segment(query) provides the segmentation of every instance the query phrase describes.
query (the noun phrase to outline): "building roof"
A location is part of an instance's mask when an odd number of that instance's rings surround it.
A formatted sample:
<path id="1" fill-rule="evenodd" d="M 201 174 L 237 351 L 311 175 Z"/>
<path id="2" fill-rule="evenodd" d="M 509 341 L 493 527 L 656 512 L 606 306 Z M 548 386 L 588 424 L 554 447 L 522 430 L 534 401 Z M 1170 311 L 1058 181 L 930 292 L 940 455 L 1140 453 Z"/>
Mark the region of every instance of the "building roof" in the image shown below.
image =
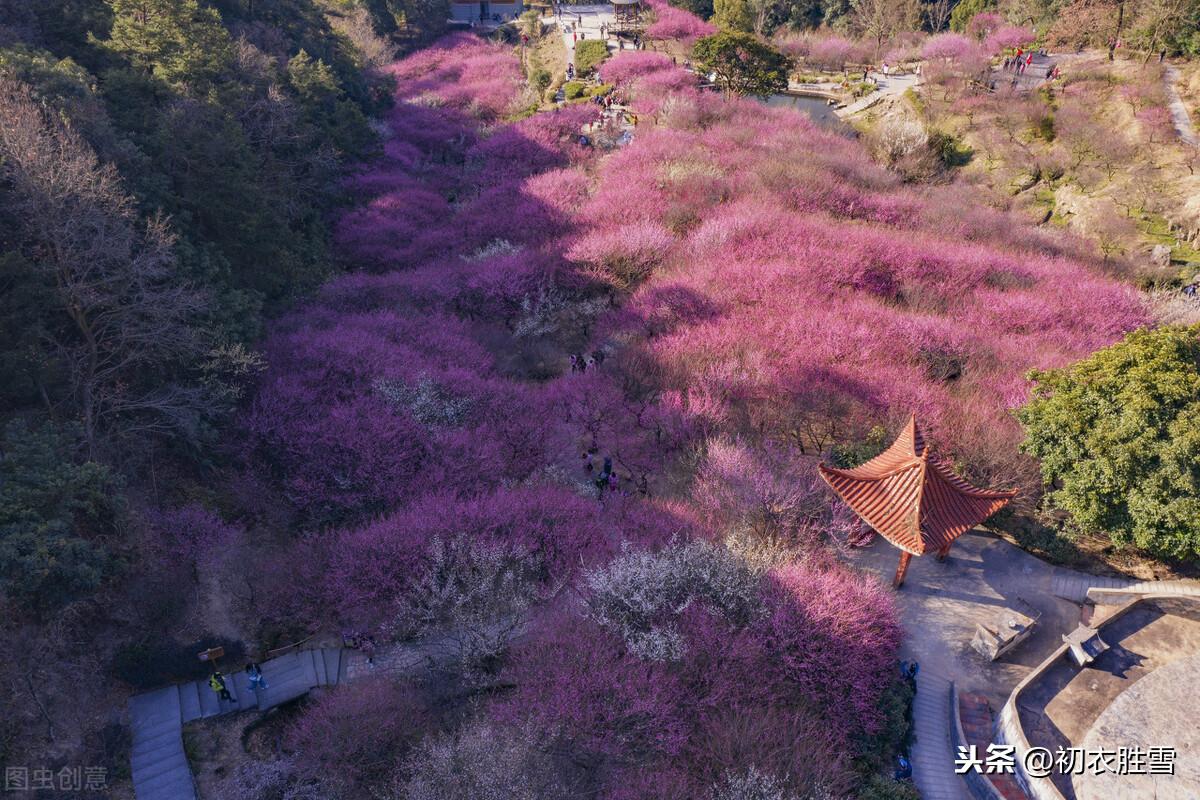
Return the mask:
<path id="1" fill-rule="evenodd" d="M 900 549 L 915 555 L 936 552 L 1002 508 L 1016 495 L 1016 491 L 994 491 L 978 489 L 956 475 L 946 463 L 931 455 L 913 415 L 899 436 L 883 453 L 855 468 L 841 469 L 820 464 L 818 468 L 823 478 L 863 521 Z"/>

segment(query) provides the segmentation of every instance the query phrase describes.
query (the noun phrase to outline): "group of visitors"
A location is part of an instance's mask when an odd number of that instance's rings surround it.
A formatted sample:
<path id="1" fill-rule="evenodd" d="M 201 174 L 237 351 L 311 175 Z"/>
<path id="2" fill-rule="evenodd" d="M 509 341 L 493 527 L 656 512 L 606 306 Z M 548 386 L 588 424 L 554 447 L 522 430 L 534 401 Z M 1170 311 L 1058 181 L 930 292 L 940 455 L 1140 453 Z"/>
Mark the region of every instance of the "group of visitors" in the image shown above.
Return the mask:
<path id="1" fill-rule="evenodd" d="M 219 670 L 215 670 L 208 681 L 210 687 L 217 695 L 219 699 L 228 702 L 233 702 L 234 698 L 230 692 L 225 676 Z M 245 671 L 251 691 L 266 690 L 268 686 L 259 664 L 252 662 L 245 667 Z"/>
<path id="2" fill-rule="evenodd" d="M 1023 49 L 1019 48 L 1014 56 L 1006 57 L 1002 66 L 1002 70 L 1012 72 L 1018 75 L 1023 75 L 1031 64 L 1033 59 L 1033 52 L 1026 53 Z"/>
<path id="3" fill-rule="evenodd" d="M 587 355 L 576 353 L 570 354 L 571 372 L 586 372 L 592 369 L 599 368 L 604 362 L 606 355 L 602 349 L 597 349 Z"/>
<path id="4" fill-rule="evenodd" d="M 597 489 L 597 499 L 603 500 L 605 489 L 614 494 L 620 490 L 620 481 L 614 469 L 611 455 L 605 455 L 599 473 L 595 475 L 593 482 Z M 584 470 L 589 476 L 595 473 L 595 454 L 598 448 L 592 447 L 582 454 Z"/>

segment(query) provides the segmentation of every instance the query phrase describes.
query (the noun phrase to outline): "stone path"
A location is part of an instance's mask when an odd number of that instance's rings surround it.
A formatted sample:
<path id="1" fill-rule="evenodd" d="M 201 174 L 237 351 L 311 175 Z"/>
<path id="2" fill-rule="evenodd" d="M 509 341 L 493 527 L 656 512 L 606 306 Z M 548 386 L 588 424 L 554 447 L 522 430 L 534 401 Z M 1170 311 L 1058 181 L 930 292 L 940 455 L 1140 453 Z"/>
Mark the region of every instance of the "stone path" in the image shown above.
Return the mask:
<path id="1" fill-rule="evenodd" d="M 1024 73 L 1003 70 L 1001 66 L 994 67 L 992 71 L 992 78 L 996 90 L 1009 88 L 1022 92 L 1028 92 L 1036 89 L 1046 82 L 1046 72 L 1058 62 L 1053 56 L 1034 54 L 1033 60 Z"/>
<path id="2" fill-rule="evenodd" d="M 1132 579 L 1095 576 L 1063 568 L 1056 568 L 1051 583 L 1051 590 L 1055 596 L 1077 603 L 1085 603 L 1088 599 L 1088 591 L 1093 588 L 1106 589 L 1123 589 L 1133 593 L 1155 593 L 1200 596 L 1200 582 L 1187 580 L 1151 581 L 1137 581 Z"/>
<path id="3" fill-rule="evenodd" d="M 913 712 L 916 737 L 911 754 L 915 783 L 925 800 L 961 800 L 970 796 L 963 778 L 954 774 L 950 730 L 949 688 L 952 680 L 961 691 L 978 692 L 999 709 L 1014 685 L 1061 642 L 1060 635 L 1074 628 L 1080 615 L 1078 608 L 1050 593 L 1054 568 L 987 532 L 971 532 L 956 541 L 949 557 L 939 564 L 932 556 L 912 559 L 905 585 L 895 595 L 906 633 L 900 658 L 919 661 L 920 669 Z M 1018 608 L 1023 601 L 1035 607 L 1041 616 L 1032 636 L 999 662 L 987 662 L 969 647 L 977 622 L 995 623 L 995 618 L 1009 608 Z M 889 587 L 899 552 L 878 535 L 869 546 L 850 550 L 848 561 L 874 574 Z"/>
<path id="4" fill-rule="evenodd" d="M 1190 115 L 1176 88 L 1179 78 L 1178 72 L 1174 66 L 1167 66 L 1165 73 L 1165 82 L 1169 100 L 1169 106 L 1174 125 L 1182 141 L 1188 145 L 1200 147 L 1200 138 L 1197 134 Z"/>
<path id="5" fill-rule="evenodd" d="M 944 675 L 936 674 L 923 665 L 917 677 L 917 692 L 914 700 L 913 715 L 916 738 L 910 755 L 913 768 L 913 778 L 923 800 L 965 800 L 969 797 L 966 785 L 961 776 L 955 774 L 949 724 L 950 714 L 949 696 L 951 683 Z"/>
<path id="6" fill-rule="evenodd" d="M 886 98 L 901 95 L 910 88 L 917 86 L 920 80 L 919 76 L 914 74 L 894 75 L 885 78 L 881 73 L 870 73 L 875 79 L 878 87 L 876 91 L 863 97 L 858 100 L 835 111 L 840 117 L 847 117 L 867 109 Z"/>
<path id="7" fill-rule="evenodd" d="M 379 649 L 370 661 L 362 651 L 343 648 L 298 650 L 260 664 L 268 688 L 253 692 L 244 671 L 238 670 L 225 676 L 233 701 L 220 701 L 205 679 L 169 687 L 133 697 L 130 701 L 130 715 L 133 734 L 133 783 L 137 800 L 195 800 L 196 796 L 191 773 L 183 750 L 182 725 L 193 720 L 249 710 L 264 711 L 303 695 L 319 686 L 331 686 L 376 674 L 402 675 L 434 668 L 460 657 L 464 651 L 513 640 L 526 630 L 526 620 L 518 614 L 471 631 L 445 631 L 412 641 Z"/>
<path id="8" fill-rule="evenodd" d="M 965 781 L 954 774 L 949 722 L 949 684 L 952 680 L 962 692 L 975 693 L 997 709 L 1002 707 L 1014 686 L 1061 644 L 1061 635 L 1076 628 L 1089 588 L 1200 595 L 1200 581 L 1141 581 L 1098 577 L 1050 565 L 986 531 L 972 531 L 956 541 L 948 558 L 939 564 L 932 556 L 913 559 L 904 585 L 895 595 L 905 629 L 901 658 L 918 661 L 921 665 L 914 708 L 916 738 L 911 755 L 915 782 L 925 800 L 957 800 L 968 797 Z M 1031 637 L 995 663 L 987 661 L 969 647 L 976 623 L 994 624 L 1009 609 L 1023 608 L 1028 603 L 1040 616 Z M 878 535 L 867 547 L 850 549 L 846 560 L 872 573 L 889 586 L 898 558 L 898 551 Z"/>
<path id="9" fill-rule="evenodd" d="M 136 797 L 140 800 L 194 800 L 196 792 L 183 747 L 180 694 L 177 686 L 164 689 L 130 698 L 130 709 L 132 732 L 132 773 Z"/>
<path id="10" fill-rule="evenodd" d="M 576 41 L 581 34 L 587 39 L 600 40 L 600 27 L 602 23 L 609 27 L 615 22 L 611 5 L 580 5 L 578 6 L 556 6 L 557 23 L 563 39 L 568 64 L 574 64 L 574 52 Z M 616 37 L 608 37 L 607 44 L 612 44 Z"/>
<path id="11" fill-rule="evenodd" d="M 233 702 L 220 700 L 205 680 L 186 683 L 135 696 L 130 701 L 130 716 L 132 732 L 132 779 L 137 800 L 196 800 L 193 778 L 183 748 L 182 725 L 193 720 L 253 709 L 266 710 L 302 695 L 317 686 L 333 685 L 346 678 L 347 652 L 340 648 L 295 651 L 260 664 L 268 688 L 256 692 L 251 690 L 246 674 L 240 670 L 225 676 Z"/>

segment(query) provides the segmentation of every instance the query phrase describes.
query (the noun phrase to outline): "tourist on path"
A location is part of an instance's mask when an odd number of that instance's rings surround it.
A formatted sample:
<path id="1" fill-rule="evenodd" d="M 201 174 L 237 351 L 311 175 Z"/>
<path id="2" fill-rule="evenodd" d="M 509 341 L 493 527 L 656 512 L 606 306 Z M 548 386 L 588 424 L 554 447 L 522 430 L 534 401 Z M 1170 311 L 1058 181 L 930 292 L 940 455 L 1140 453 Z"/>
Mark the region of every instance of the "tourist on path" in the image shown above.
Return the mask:
<path id="1" fill-rule="evenodd" d="M 219 699 L 232 702 L 233 698 L 228 690 L 226 683 L 222 674 L 218 671 L 210 675 L 209 684 L 210 688 L 218 695 Z"/>
<path id="2" fill-rule="evenodd" d="M 245 671 L 249 681 L 249 685 L 252 691 L 265 690 L 269 687 L 262 673 L 261 668 L 257 663 L 252 662 L 246 666 Z"/>

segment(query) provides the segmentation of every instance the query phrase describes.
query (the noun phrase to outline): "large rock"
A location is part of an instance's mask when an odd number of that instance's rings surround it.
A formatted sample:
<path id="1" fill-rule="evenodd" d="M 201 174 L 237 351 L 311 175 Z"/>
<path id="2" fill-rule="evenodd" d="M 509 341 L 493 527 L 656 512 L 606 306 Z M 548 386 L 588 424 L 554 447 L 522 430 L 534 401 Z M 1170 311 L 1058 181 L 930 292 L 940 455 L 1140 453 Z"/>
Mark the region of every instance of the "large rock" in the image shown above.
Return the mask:
<path id="1" fill-rule="evenodd" d="M 1171 258 L 1171 248 L 1166 245 L 1160 244 L 1154 246 L 1150 253 L 1150 261 L 1153 266 L 1159 268 L 1165 268 L 1169 267 Z"/>

